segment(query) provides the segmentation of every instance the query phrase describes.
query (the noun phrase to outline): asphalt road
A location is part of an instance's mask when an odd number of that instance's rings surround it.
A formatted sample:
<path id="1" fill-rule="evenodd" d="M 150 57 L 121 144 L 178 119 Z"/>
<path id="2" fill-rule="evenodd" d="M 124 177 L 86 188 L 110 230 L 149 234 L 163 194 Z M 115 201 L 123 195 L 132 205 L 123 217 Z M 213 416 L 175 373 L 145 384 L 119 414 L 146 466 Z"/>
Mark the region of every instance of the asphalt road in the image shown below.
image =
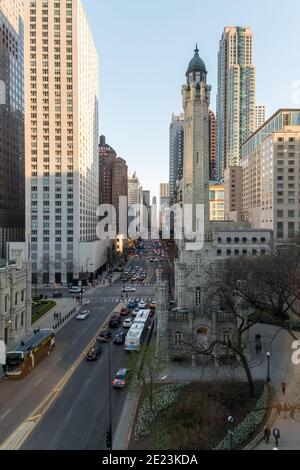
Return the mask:
<path id="1" fill-rule="evenodd" d="M 90 302 L 82 308 L 91 310 L 91 317 L 81 322 L 72 319 L 56 334 L 56 347 L 50 357 L 46 359 L 21 381 L 5 381 L 0 384 L 0 444 L 9 437 L 13 432 L 34 410 L 51 391 L 55 388 L 59 381 L 67 372 L 95 335 L 109 314 L 118 304 L 122 289 L 122 282 L 102 288 L 90 288 L 84 296 Z M 95 362 L 82 361 L 58 397 L 23 446 L 24 449 L 104 449 L 108 415 L 108 371 L 107 364 L 108 344 L 104 344 L 102 356 Z M 111 372 L 113 377 L 119 368 L 125 365 L 128 357 L 123 348 L 111 344 Z M 112 390 L 113 427 L 117 424 L 122 407 L 126 391 Z M 155 288 L 151 286 L 139 286 L 133 296 L 130 292 L 129 297 L 150 298 L 155 297 Z M 136 266 L 146 266 L 145 259 L 131 258 L 130 264 Z M 149 276 L 154 276 L 154 267 L 149 272 Z"/>

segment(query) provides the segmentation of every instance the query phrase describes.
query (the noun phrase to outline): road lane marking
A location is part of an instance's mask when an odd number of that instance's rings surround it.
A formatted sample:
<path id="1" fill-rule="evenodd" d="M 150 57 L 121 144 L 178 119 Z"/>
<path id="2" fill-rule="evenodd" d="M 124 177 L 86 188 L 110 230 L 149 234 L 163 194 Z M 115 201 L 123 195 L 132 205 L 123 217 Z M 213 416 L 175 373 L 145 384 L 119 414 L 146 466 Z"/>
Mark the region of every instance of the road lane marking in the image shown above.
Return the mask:
<path id="1" fill-rule="evenodd" d="M 87 387 L 91 380 L 92 379 L 87 379 L 89 380 L 85 383 L 84 387 Z"/>
<path id="2" fill-rule="evenodd" d="M 16 450 L 21 448 L 25 442 L 35 429 L 38 424 L 48 411 L 72 376 L 75 371 L 81 363 L 89 350 L 92 346 L 107 320 L 112 312 L 110 313 L 99 329 L 94 337 L 75 361 L 68 371 L 62 378 L 57 385 L 44 399 L 36 408 L 27 419 L 26 418 L 3 443 L 0 443 L 0 450 Z"/>
<path id="3" fill-rule="evenodd" d="M 70 417 L 72 413 L 73 409 L 72 407 L 65 419 L 67 421 Z"/>
<path id="4" fill-rule="evenodd" d="M 76 342 L 76 340 L 74 340 L 71 345 L 74 346 Z"/>
<path id="5" fill-rule="evenodd" d="M 0 420 L 3 420 L 12 410 L 13 409 L 9 409 L 5 414 L 1 416 Z"/>
<path id="6" fill-rule="evenodd" d="M 36 383 L 34 386 L 37 387 L 42 381 L 42 379 L 41 379 L 37 382 Z"/>

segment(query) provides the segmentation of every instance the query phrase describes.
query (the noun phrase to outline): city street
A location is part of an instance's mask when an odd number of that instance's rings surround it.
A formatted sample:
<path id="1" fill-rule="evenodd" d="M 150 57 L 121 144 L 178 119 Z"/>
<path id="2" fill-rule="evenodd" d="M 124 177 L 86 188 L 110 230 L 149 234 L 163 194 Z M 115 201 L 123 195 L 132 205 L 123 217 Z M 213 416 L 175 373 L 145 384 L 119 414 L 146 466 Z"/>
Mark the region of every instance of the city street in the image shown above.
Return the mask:
<path id="1" fill-rule="evenodd" d="M 90 288 L 83 296 L 83 309 L 88 308 L 92 314 L 83 322 L 78 322 L 74 316 L 56 335 L 56 346 L 54 352 L 26 377 L 20 381 L 5 381 L 0 384 L 1 401 L 0 406 L 0 440 L 2 444 L 31 414 L 42 401 L 49 395 L 72 366 L 93 338 L 109 314 L 120 304 L 122 289 L 122 281 L 117 281 L 113 286 Z M 105 449 L 105 436 L 108 419 L 108 344 L 103 344 L 103 352 L 98 361 L 90 363 L 84 359 L 75 370 L 73 374 L 48 411 L 23 446 L 26 449 Z M 122 346 L 111 345 L 111 372 L 113 377 L 119 368 L 126 365 L 127 355 Z M 126 392 L 112 389 L 112 397 L 113 427 L 117 424 Z M 129 298 L 145 298 L 154 299 L 155 295 L 154 285 L 146 281 L 144 286 L 136 286 L 136 293 L 129 293 Z M 133 257 L 127 265 L 140 266 L 145 266 L 146 260 Z M 154 266 L 150 275 L 154 276 Z"/>

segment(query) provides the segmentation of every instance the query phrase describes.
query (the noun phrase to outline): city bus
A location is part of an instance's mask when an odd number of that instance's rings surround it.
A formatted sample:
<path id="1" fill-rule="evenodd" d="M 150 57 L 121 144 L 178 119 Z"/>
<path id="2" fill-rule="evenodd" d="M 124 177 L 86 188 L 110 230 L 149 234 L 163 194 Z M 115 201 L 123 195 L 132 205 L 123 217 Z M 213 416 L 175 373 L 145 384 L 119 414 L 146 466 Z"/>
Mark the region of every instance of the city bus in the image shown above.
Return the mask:
<path id="1" fill-rule="evenodd" d="M 146 309 L 144 310 L 140 310 L 136 316 L 134 321 L 127 334 L 125 340 L 125 351 L 139 351 L 143 343 L 147 333 L 151 317 L 150 316 L 150 309 Z"/>
<path id="2" fill-rule="evenodd" d="M 19 347 L 12 351 L 8 351 L 6 354 L 6 367 L 5 374 L 8 379 L 20 379 L 27 375 L 32 369 L 36 367 L 39 362 L 50 354 L 55 345 L 55 339 L 54 330 L 50 329 L 45 329 L 39 331 L 27 339 L 22 341 Z"/>

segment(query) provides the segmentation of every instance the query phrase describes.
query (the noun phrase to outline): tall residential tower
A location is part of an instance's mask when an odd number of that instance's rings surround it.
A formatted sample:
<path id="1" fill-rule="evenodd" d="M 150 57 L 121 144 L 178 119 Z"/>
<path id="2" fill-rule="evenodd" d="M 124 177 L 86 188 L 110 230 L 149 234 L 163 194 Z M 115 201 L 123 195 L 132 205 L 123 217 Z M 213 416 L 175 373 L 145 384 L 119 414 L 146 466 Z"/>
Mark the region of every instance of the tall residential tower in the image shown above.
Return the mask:
<path id="1" fill-rule="evenodd" d="M 252 51 L 253 33 L 249 27 L 225 27 L 219 46 L 218 59 L 218 83 L 217 106 L 217 162 L 216 175 L 218 180 L 222 179 L 224 174 L 224 169 L 233 166 L 238 166 L 240 162 L 240 151 L 242 143 L 256 130 L 256 71 L 252 61 Z"/>

